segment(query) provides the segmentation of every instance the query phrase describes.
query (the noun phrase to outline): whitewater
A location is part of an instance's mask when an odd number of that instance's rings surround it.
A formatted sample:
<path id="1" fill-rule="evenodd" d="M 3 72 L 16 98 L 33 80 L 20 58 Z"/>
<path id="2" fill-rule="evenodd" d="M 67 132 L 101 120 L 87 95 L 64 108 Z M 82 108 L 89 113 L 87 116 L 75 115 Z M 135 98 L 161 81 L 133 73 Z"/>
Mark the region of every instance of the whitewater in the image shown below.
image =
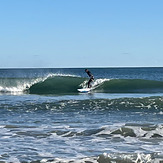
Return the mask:
<path id="1" fill-rule="evenodd" d="M 85 163 L 127 163 L 163 163 L 163 68 L 154 68 L 93 68 L 89 69 L 95 78 L 92 91 L 88 93 L 78 93 L 77 88 L 86 88 L 89 78 L 82 68 L 52 69 L 0 69 L 0 162 L 5 163 L 32 163 L 36 162 L 45 163 L 68 163 L 72 162 Z"/>

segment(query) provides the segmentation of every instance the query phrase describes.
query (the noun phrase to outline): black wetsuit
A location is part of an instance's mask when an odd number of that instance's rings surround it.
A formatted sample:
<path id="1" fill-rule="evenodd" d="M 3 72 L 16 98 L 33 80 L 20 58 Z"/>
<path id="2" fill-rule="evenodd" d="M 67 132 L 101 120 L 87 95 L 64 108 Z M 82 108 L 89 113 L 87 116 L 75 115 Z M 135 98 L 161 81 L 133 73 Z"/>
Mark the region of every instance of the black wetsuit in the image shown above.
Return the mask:
<path id="1" fill-rule="evenodd" d="M 87 73 L 90 78 L 88 82 L 88 88 L 92 87 L 91 86 L 90 83 L 94 80 L 94 76 L 92 75 L 90 71 L 87 71 Z"/>

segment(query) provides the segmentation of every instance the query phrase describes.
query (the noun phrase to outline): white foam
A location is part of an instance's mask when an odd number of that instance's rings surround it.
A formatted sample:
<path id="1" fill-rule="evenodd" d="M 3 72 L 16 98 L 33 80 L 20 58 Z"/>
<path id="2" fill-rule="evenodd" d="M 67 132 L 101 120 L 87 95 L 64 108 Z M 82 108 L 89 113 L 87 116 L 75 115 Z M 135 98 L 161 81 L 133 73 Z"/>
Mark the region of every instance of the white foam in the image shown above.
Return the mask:
<path id="1" fill-rule="evenodd" d="M 48 74 L 47 78 L 56 76 L 67 77 L 81 77 L 77 75 L 68 74 L 56 73 L 54 74 Z"/>
<path id="2" fill-rule="evenodd" d="M 163 112 L 161 111 L 157 114 L 163 115 Z"/>
<path id="3" fill-rule="evenodd" d="M 44 157 L 54 157 L 54 155 L 50 153 L 46 152 L 42 152 L 38 153 L 39 156 Z"/>
<path id="4" fill-rule="evenodd" d="M 138 153 L 137 155 L 137 159 L 135 161 L 136 163 L 139 162 L 143 162 L 141 163 L 146 162 L 151 162 L 152 158 L 151 160 L 151 155 L 150 154 L 146 154 L 148 155 Z"/>
<path id="5" fill-rule="evenodd" d="M 138 153 L 136 154 L 110 154 L 104 153 L 103 156 L 105 159 L 110 158 L 110 159 L 114 159 L 115 161 L 115 162 L 119 160 L 119 161 L 121 160 L 126 161 L 124 160 L 128 161 L 131 161 L 137 163 L 151 162 L 152 160 L 151 155 L 149 154 Z M 114 162 L 113 160 L 112 162 Z"/>
<path id="6" fill-rule="evenodd" d="M 22 92 L 22 90 L 23 90 L 21 86 L 17 87 L 4 87 L 0 86 L 0 92 L 6 93 L 9 92 Z"/>
<path id="7" fill-rule="evenodd" d="M 47 163 L 49 161 L 47 159 L 43 159 L 39 162 L 43 163 Z"/>
<path id="8" fill-rule="evenodd" d="M 143 137 L 147 132 L 143 130 L 139 127 L 132 127 L 133 130 L 136 135 L 136 137 Z"/>
<path id="9" fill-rule="evenodd" d="M 106 79 L 99 79 L 93 80 L 95 81 L 91 83 L 93 84 L 91 84 L 93 89 L 94 89 L 102 85 L 104 82 L 109 81 L 112 79 L 108 79 L 104 78 Z M 79 85 L 80 86 L 83 88 L 87 88 L 88 84 L 87 86 L 88 82 L 88 80 L 85 80 L 84 82 Z"/>
<path id="10" fill-rule="evenodd" d="M 18 158 L 14 157 L 10 157 L 8 161 L 9 162 L 20 163 L 20 160 L 19 162 Z"/>

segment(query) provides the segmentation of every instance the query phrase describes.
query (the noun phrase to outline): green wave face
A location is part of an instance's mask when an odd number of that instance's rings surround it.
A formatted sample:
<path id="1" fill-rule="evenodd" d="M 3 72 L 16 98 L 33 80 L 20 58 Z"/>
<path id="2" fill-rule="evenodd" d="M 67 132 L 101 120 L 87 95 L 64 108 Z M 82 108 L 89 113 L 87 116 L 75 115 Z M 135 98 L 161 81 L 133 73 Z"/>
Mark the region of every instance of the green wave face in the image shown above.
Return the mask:
<path id="1" fill-rule="evenodd" d="M 77 92 L 77 88 L 78 89 L 80 84 L 83 82 L 84 82 L 84 78 L 74 77 L 61 76 L 57 76 L 55 77 L 51 77 L 47 79 L 46 80 L 35 84 L 30 87 L 29 90 L 31 94 L 58 94 L 63 93 L 61 94 L 66 93 L 64 94 L 69 93 L 73 93 Z"/>
<path id="2" fill-rule="evenodd" d="M 94 81 L 93 87 L 96 88 L 92 90 L 92 92 L 109 93 L 150 93 L 163 92 L 163 82 L 161 81 L 155 81 L 136 79 L 111 79 L 113 80 L 105 79 L 98 79 Z M 82 87 L 86 87 L 87 83 L 86 79 L 78 77 L 56 76 L 58 77 L 55 77 L 49 78 L 44 81 L 35 84 L 29 88 L 30 93 L 33 94 L 63 94 L 69 93 L 69 94 L 73 93 L 77 93 L 77 89 Z"/>
<path id="3" fill-rule="evenodd" d="M 98 93 L 99 92 L 114 93 L 152 93 L 163 92 L 163 82 L 161 81 L 141 80 L 143 79 L 112 79 L 112 80 L 104 82 L 102 85 L 97 88 Z"/>

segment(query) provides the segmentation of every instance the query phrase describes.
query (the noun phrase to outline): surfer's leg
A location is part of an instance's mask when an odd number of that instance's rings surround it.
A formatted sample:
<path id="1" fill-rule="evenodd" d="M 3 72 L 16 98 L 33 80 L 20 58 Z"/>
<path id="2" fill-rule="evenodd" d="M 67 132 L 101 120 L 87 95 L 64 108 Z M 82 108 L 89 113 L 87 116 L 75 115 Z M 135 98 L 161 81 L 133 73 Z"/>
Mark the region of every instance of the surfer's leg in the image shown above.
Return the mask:
<path id="1" fill-rule="evenodd" d="M 88 88 L 92 87 L 91 86 L 90 84 L 92 80 L 91 78 L 88 82 Z"/>
<path id="2" fill-rule="evenodd" d="M 94 78 L 90 78 L 90 80 L 88 82 L 88 88 L 91 88 L 91 82 L 95 81 L 94 80 Z"/>

